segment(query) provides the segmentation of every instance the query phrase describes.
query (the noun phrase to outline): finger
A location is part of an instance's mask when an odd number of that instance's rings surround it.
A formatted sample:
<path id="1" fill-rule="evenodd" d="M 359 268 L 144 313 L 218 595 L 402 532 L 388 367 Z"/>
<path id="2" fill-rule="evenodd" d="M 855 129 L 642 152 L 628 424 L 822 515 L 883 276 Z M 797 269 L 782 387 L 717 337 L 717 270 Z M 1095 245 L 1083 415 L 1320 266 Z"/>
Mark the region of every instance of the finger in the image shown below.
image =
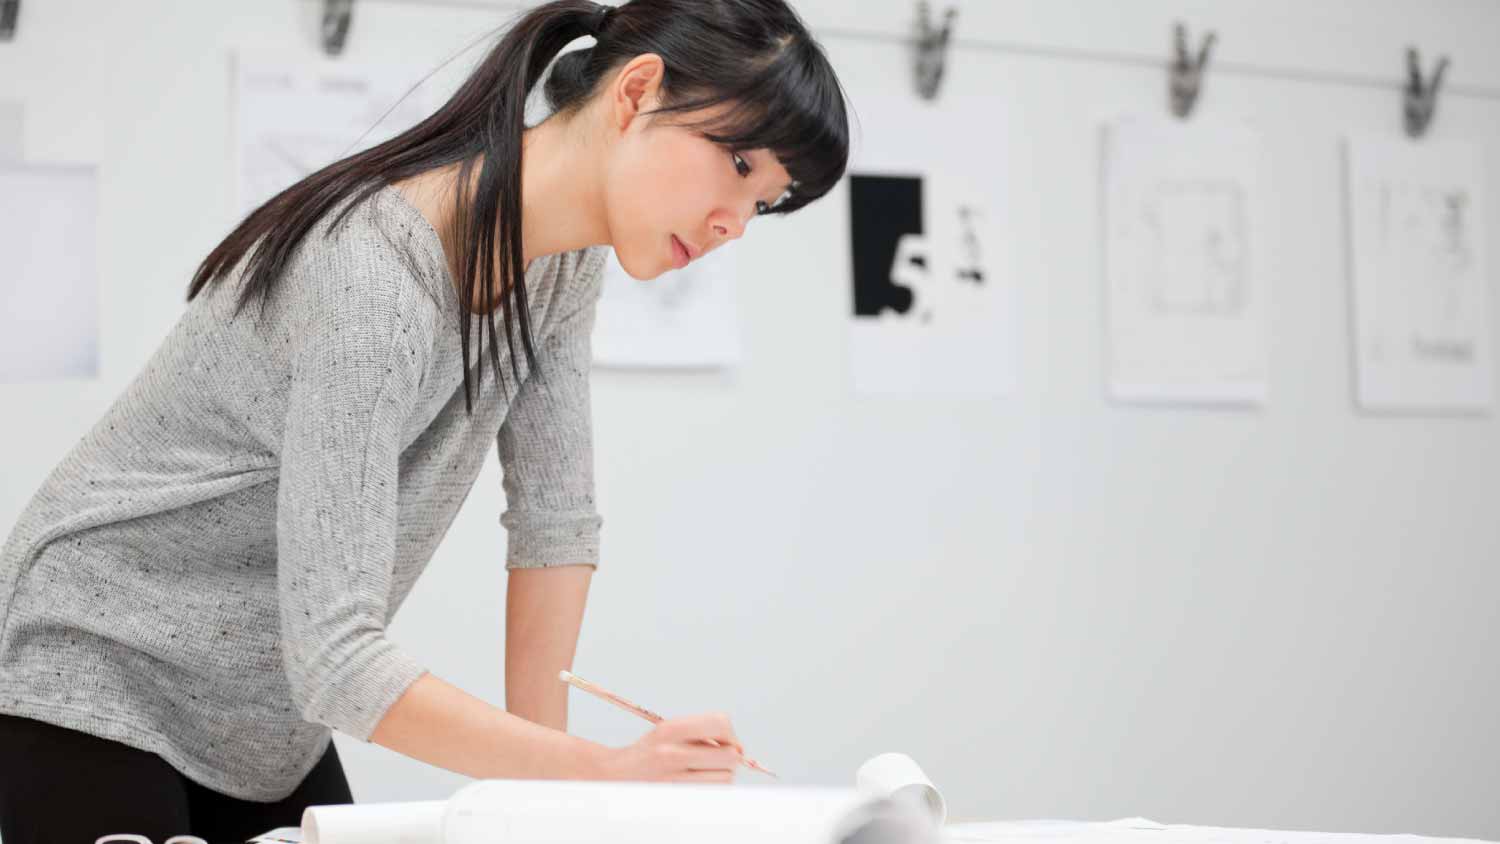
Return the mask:
<path id="1" fill-rule="evenodd" d="M 711 770 L 690 770 L 677 773 L 668 777 L 666 781 L 673 782 L 716 783 L 727 784 L 733 781 L 733 771 Z"/>
<path id="2" fill-rule="evenodd" d="M 731 770 L 737 768 L 744 760 L 743 753 L 730 746 L 722 746 L 696 742 L 683 742 L 658 745 L 656 752 L 661 764 L 666 766 L 668 770 L 705 769 Z"/>
<path id="3" fill-rule="evenodd" d="M 682 741 L 689 740 L 691 736 L 697 732 L 697 725 L 692 717 L 685 717 L 666 720 L 659 723 L 655 729 L 658 736 L 664 740 L 671 741 Z"/>
<path id="4" fill-rule="evenodd" d="M 677 740 L 716 741 L 722 744 L 738 744 L 738 740 L 732 728 L 728 715 L 723 713 L 707 713 L 662 722 L 658 729 L 662 731 L 663 737 Z"/>
<path id="5" fill-rule="evenodd" d="M 736 741 L 732 741 L 711 739 L 703 739 L 692 743 L 703 746 L 717 748 L 727 748 L 732 750 L 741 755 L 745 754 L 743 746 Z"/>
<path id="6" fill-rule="evenodd" d="M 733 770 L 738 766 L 743 757 L 737 750 L 726 748 L 710 748 L 702 746 L 695 747 L 689 746 L 687 750 L 682 757 L 684 763 L 683 767 L 693 769 L 710 769 Z"/>
<path id="7" fill-rule="evenodd" d="M 700 740 L 714 741 L 720 744 L 739 746 L 739 741 L 733 729 L 728 715 L 724 713 L 708 713 L 700 717 L 699 730 L 694 736 Z"/>

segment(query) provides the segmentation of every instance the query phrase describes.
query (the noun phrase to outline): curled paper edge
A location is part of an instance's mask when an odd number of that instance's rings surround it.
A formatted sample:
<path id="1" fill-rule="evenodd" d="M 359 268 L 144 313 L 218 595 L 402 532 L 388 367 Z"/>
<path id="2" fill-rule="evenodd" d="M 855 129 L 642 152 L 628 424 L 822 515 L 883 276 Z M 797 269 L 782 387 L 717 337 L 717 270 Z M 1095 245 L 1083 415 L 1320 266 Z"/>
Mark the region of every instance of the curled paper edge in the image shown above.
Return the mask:
<path id="1" fill-rule="evenodd" d="M 860 766 L 856 773 L 856 789 L 869 796 L 910 805 L 922 810 L 940 827 L 947 821 L 946 800 L 921 768 L 911 757 L 895 751 L 873 757 Z"/>

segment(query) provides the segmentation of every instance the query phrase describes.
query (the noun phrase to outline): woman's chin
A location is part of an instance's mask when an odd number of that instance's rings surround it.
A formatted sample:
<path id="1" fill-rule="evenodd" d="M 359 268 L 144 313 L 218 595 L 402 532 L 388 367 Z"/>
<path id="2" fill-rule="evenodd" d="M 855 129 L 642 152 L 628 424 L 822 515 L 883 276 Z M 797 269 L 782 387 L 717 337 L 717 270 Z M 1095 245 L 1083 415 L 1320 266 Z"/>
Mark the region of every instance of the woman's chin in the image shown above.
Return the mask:
<path id="1" fill-rule="evenodd" d="M 628 276 L 637 281 L 652 281 L 671 268 L 669 267 L 650 266 L 643 269 L 635 266 L 633 262 L 627 261 L 616 249 L 616 257 L 620 266 Z"/>

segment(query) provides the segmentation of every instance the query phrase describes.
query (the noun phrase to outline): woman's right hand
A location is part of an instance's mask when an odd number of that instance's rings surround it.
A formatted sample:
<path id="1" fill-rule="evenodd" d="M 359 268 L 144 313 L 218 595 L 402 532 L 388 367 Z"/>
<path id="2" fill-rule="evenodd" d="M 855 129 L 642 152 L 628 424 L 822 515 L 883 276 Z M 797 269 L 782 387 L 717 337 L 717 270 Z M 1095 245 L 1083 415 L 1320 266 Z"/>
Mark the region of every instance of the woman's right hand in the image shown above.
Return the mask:
<path id="1" fill-rule="evenodd" d="M 647 734 L 633 744 L 619 748 L 610 748 L 605 752 L 600 767 L 604 779 L 676 782 L 731 783 L 743 756 L 743 748 L 734 733 L 728 715 L 721 713 L 710 713 L 661 721 Z"/>

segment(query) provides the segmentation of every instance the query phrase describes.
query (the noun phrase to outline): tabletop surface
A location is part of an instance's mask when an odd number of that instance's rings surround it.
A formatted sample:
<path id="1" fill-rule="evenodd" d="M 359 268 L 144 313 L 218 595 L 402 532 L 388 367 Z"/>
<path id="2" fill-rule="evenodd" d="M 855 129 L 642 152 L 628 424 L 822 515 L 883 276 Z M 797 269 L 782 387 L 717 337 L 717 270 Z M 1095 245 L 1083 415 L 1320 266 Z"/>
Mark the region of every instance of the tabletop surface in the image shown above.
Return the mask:
<path id="1" fill-rule="evenodd" d="M 953 844 L 972 842 L 1082 842 L 1086 844 L 1101 844 L 1119 842 L 1126 844 L 1305 844 L 1334 841 L 1344 844 L 1396 844 L 1479 842 L 1485 844 L 1481 839 L 1436 837 L 1411 834 L 1380 834 L 1269 830 L 1164 824 L 1142 818 L 1125 818 L 1106 822 L 1089 822 L 1058 820 L 1042 820 L 960 823 L 951 823 L 944 827 L 943 841 Z"/>

